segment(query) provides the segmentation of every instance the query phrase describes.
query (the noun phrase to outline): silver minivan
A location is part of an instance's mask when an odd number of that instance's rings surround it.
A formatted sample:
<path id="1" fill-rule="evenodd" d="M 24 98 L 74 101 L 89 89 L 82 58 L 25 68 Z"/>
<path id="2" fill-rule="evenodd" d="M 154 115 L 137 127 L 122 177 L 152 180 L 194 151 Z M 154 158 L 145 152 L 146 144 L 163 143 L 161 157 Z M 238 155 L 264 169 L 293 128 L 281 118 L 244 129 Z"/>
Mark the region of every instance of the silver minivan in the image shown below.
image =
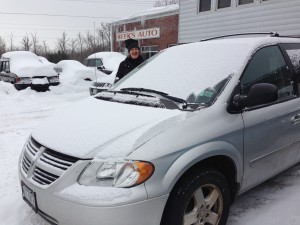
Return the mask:
<path id="1" fill-rule="evenodd" d="M 87 98 L 60 112 L 45 121 L 28 138 L 21 155 L 19 165 L 20 181 L 24 200 L 31 206 L 34 211 L 53 224 L 70 225 L 205 225 L 225 225 L 230 207 L 236 196 L 259 184 L 300 161 L 300 112 L 299 79 L 300 40 L 296 38 L 279 37 L 279 34 L 272 34 L 259 36 L 248 35 L 225 38 L 220 38 L 172 47 L 159 53 L 145 62 L 108 90 Z"/>

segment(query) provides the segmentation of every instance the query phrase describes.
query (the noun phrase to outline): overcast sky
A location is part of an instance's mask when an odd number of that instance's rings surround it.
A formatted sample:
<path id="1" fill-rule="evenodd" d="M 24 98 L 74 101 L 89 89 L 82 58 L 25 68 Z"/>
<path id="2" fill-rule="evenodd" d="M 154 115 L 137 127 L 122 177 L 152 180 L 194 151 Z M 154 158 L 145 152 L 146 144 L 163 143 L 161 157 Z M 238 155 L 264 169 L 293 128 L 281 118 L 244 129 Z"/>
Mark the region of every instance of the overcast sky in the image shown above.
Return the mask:
<path id="1" fill-rule="evenodd" d="M 0 0 L 0 36 L 6 40 L 8 46 L 10 38 L 13 34 L 13 42 L 15 46 L 20 46 L 20 42 L 25 35 L 36 34 L 41 45 L 44 40 L 49 45 L 51 49 L 56 46 L 57 38 L 60 37 L 65 30 L 69 38 L 75 38 L 79 31 L 83 34 L 85 34 L 87 30 L 94 31 L 94 23 L 97 28 L 102 22 L 111 22 L 119 18 L 123 18 L 140 11 L 152 8 L 155 0 Z"/>

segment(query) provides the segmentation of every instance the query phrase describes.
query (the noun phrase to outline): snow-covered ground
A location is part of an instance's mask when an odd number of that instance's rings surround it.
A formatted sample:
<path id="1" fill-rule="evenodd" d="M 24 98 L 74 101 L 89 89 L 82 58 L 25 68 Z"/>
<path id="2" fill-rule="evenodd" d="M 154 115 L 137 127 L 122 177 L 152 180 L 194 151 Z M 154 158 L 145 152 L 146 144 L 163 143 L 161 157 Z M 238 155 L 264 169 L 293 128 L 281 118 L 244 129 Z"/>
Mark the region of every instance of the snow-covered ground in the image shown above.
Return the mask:
<path id="1" fill-rule="evenodd" d="M 50 115 L 76 101 L 80 100 L 89 96 L 88 88 L 89 84 L 83 82 L 75 87 L 71 85 L 61 85 L 57 87 L 51 87 L 51 91 L 38 93 L 30 89 L 20 91 L 16 91 L 11 84 L 0 82 L 0 154 L 1 158 L 0 169 L 1 178 L 0 183 L 0 225 L 49 225 L 32 211 L 22 199 L 20 186 L 18 178 L 18 160 L 24 143 L 28 136 L 38 124 Z M 229 218 L 228 225 L 300 225 L 300 165 L 297 165 L 287 171 L 238 197 L 232 207 L 231 213 Z"/>

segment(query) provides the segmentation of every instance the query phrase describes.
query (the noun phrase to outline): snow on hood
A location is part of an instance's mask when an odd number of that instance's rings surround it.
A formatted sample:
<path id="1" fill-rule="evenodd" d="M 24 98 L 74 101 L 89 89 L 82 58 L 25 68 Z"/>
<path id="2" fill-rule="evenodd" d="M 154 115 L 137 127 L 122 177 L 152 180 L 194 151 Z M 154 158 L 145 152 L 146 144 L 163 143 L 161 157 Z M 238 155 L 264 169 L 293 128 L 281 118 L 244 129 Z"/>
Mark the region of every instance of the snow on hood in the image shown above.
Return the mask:
<path id="1" fill-rule="evenodd" d="M 93 97 L 89 97 L 60 112 L 47 120 L 32 133 L 33 138 L 43 145 L 53 150 L 66 154 L 81 158 L 93 158 L 97 153 L 97 158 L 101 159 L 114 158 L 121 158 L 126 156 L 143 143 L 153 137 L 155 133 L 150 134 L 149 130 L 168 119 L 180 120 L 183 118 L 177 115 L 184 115 L 186 114 L 178 110 L 172 110 L 131 105 L 119 103 L 102 101 Z M 162 132 L 166 127 L 156 131 Z M 144 138 L 142 135 L 147 134 Z"/>
<path id="2" fill-rule="evenodd" d="M 60 74 L 60 80 L 62 83 L 66 83 L 75 85 L 79 84 L 83 82 L 86 82 L 85 79 L 93 80 L 97 78 L 98 79 L 106 76 L 107 75 L 99 71 L 95 68 L 87 67 L 78 61 L 74 60 L 63 60 L 58 63 L 57 63 L 56 67 L 62 69 L 62 71 Z"/>
<path id="3" fill-rule="evenodd" d="M 3 53 L 2 58 L 6 58 L 10 59 L 10 71 L 20 77 L 24 77 L 43 76 L 54 76 L 58 74 L 48 65 L 42 63 L 38 57 L 38 56 L 31 52 L 25 51 L 14 51 L 12 52 Z"/>

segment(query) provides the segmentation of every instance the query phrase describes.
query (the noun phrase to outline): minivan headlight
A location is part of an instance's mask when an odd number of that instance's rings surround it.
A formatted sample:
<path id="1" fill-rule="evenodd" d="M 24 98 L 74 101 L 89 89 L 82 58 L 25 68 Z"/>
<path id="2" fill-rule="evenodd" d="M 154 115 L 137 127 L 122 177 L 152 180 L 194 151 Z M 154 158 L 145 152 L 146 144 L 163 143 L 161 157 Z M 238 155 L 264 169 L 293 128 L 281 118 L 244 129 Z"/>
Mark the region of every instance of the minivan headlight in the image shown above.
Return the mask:
<path id="1" fill-rule="evenodd" d="M 148 162 L 138 161 L 109 162 L 99 162 L 95 161 L 90 163 L 80 175 L 78 181 L 79 184 L 89 186 L 120 187 L 118 188 L 132 187 L 140 184 L 144 182 L 150 178 L 154 171 L 154 165 Z"/>

